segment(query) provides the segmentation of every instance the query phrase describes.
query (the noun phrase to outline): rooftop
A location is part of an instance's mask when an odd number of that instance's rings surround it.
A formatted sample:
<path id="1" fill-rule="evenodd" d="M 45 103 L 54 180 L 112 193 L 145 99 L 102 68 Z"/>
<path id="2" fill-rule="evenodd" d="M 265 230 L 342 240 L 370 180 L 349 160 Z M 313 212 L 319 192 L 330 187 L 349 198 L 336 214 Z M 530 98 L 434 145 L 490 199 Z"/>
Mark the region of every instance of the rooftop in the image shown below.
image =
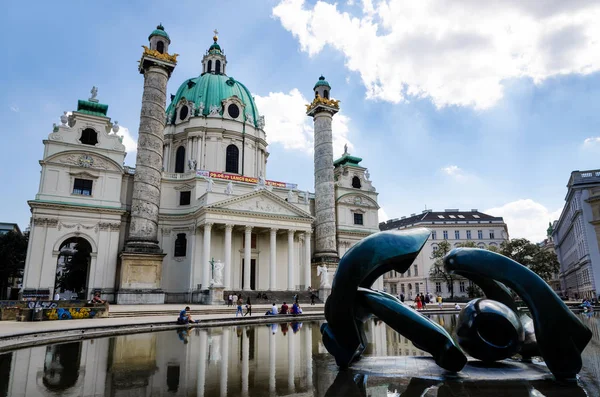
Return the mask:
<path id="1" fill-rule="evenodd" d="M 486 223 L 493 222 L 497 223 L 504 222 L 502 217 L 497 217 L 480 212 L 476 208 L 469 211 L 461 211 L 457 209 L 447 209 L 443 211 L 424 210 L 419 214 L 412 214 L 408 217 L 397 218 L 382 222 L 378 225 L 381 231 L 401 228 L 412 225 L 438 224 L 469 223 Z"/>

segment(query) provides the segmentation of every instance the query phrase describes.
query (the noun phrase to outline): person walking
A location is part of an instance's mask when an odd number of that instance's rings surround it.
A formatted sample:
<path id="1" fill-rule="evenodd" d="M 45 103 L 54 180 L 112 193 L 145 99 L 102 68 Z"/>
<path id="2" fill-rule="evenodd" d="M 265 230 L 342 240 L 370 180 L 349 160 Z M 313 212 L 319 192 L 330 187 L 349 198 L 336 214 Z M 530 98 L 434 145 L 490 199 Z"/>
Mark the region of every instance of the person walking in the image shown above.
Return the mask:
<path id="1" fill-rule="evenodd" d="M 426 310 L 426 303 L 429 303 L 425 301 L 427 300 L 426 299 L 423 293 L 421 293 L 420 296 L 421 301 L 423 310 Z"/>
<path id="2" fill-rule="evenodd" d="M 250 299 L 250 297 L 248 297 L 246 303 L 246 312 L 243 316 L 249 315 L 252 316 L 252 307 Z"/>
<path id="3" fill-rule="evenodd" d="M 232 294 L 229 294 L 228 297 L 228 306 L 232 306 L 233 304 L 233 298 Z"/>
<path id="4" fill-rule="evenodd" d="M 237 304 L 236 315 L 237 318 L 238 314 L 243 316 L 243 312 L 242 307 L 243 302 L 241 298 L 238 298 L 236 304 Z"/>
<path id="5" fill-rule="evenodd" d="M 310 300 L 311 298 L 311 305 L 314 305 L 315 304 L 315 300 L 316 296 L 314 293 L 311 293 Z"/>
<path id="6" fill-rule="evenodd" d="M 405 300 L 405 296 L 403 292 L 402 294 L 401 292 L 400 297 L 401 302 L 404 302 Z"/>

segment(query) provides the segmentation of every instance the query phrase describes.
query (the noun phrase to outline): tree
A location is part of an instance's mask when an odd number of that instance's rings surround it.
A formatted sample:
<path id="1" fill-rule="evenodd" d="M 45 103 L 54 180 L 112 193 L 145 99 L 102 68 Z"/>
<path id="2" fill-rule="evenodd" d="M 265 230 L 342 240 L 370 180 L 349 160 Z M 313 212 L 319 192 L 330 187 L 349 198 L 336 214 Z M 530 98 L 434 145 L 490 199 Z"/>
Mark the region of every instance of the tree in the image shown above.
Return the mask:
<path id="1" fill-rule="evenodd" d="M 499 253 L 510 258 L 519 263 L 525 266 L 537 274 L 547 282 L 553 278 L 554 274 L 558 273 L 560 266 L 555 252 L 542 249 L 539 245 L 535 244 L 523 238 L 505 241 L 501 244 Z"/>
<path id="2" fill-rule="evenodd" d="M 29 236 L 28 232 L 21 234 L 10 230 L 7 234 L 0 235 L 0 299 L 7 299 L 6 292 L 9 285 L 9 280 L 22 276 L 27 252 L 27 248 Z"/>
<path id="3" fill-rule="evenodd" d="M 433 251 L 431 258 L 435 261 L 430 270 L 430 278 L 433 280 L 443 280 L 446 284 L 450 292 L 452 299 L 454 296 L 454 281 L 464 279 L 463 277 L 447 272 L 446 271 L 443 265 L 443 258 L 452 250 L 452 246 L 447 240 L 443 240 L 438 245 L 437 249 Z M 457 247 L 463 247 L 476 248 L 476 243 L 472 241 L 466 241 L 466 242 L 457 244 Z"/>

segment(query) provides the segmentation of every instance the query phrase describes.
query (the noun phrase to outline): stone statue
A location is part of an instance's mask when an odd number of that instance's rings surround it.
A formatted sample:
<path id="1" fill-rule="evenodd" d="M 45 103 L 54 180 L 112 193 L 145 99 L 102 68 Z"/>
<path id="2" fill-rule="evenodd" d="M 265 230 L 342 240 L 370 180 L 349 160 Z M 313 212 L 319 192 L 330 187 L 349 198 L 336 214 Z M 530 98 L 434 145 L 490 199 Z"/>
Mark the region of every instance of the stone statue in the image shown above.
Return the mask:
<path id="1" fill-rule="evenodd" d="M 196 170 L 197 168 L 197 161 L 194 159 L 189 159 L 188 162 L 188 166 L 190 170 Z"/>
<path id="2" fill-rule="evenodd" d="M 60 119 L 62 126 L 67 126 L 68 120 L 67 110 L 62 113 L 64 114 L 60 116 Z"/>
<path id="3" fill-rule="evenodd" d="M 366 182 L 367 181 L 371 180 L 370 179 L 370 174 L 368 170 L 369 169 L 366 169 L 364 174 Z"/>
<path id="4" fill-rule="evenodd" d="M 91 98 L 90 96 L 89 101 L 95 102 L 99 101 L 96 99 L 98 92 L 98 88 L 95 86 L 93 86 L 90 92 L 91 94 Z"/>
<path id="5" fill-rule="evenodd" d="M 254 122 L 254 119 L 252 113 L 248 112 L 245 114 L 246 120 L 247 122 L 252 123 Z"/>
<path id="6" fill-rule="evenodd" d="M 220 108 L 218 106 L 212 105 L 211 104 L 209 115 L 212 116 L 218 116 L 219 114 Z"/>
<path id="7" fill-rule="evenodd" d="M 192 117 L 196 115 L 196 104 L 194 102 L 190 101 L 189 103 L 190 109 L 190 113 L 191 117 Z"/>
<path id="8" fill-rule="evenodd" d="M 202 116 L 205 108 L 204 102 L 200 102 L 199 106 L 198 107 L 198 115 Z"/>
<path id="9" fill-rule="evenodd" d="M 211 284 L 214 285 L 219 286 L 223 284 L 223 272 L 224 264 L 219 260 L 214 263 L 213 268 L 213 279 L 211 280 Z"/>
<path id="10" fill-rule="evenodd" d="M 266 183 L 265 179 L 262 174 L 263 173 L 260 173 L 258 179 L 257 184 L 254 189 L 255 191 L 258 190 L 265 189 L 266 187 Z"/>
<path id="11" fill-rule="evenodd" d="M 294 194 L 292 189 L 291 188 L 288 192 L 287 197 L 287 201 L 289 202 L 293 202 L 294 200 Z"/>
<path id="12" fill-rule="evenodd" d="M 259 116 L 258 119 L 257 123 L 257 127 L 260 129 L 263 129 L 265 126 L 265 117 L 263 116 Z"/>
<path id="13" fill-rule="evenodd" d="M 331 288 L 331 284 L 329 278 L 328 269 L 326 265 L 322 265 L 324 266 L 318 266 L 317 269 L 317 276 L 320 276 L 320 284 L 319 288 Z"/>
<path id="14" fill-rule="evenodd" d="M 230 180 L 226 187 L 225 192 L 228 195 L 232 195 L 234 193 L 233 188 L 233 184 Z"/>
<path id="15" fill-rule="evenodd" d="M 346 144 L 344 144 L 344 153 L 343 153 L 344 155 L 348 154 L 348 145 Z"/>
<path id="16" fill-rule="evenodd" d="M 208 177 L 206 177 L 205 180 L 207 181 L 206 192 L 212 192 L 213 186 L 214 186 L 214 182 L 212 178 Z"/>
<path id="17" fill-rule="evenodd" d="M 113 123 L 112 130 L 115 134 L 119 131 L 120 127 L 117 120 Z"/>
<path id="18" fill-rule="evenodd" d="M 53 123 L 53 132 L 58 132 L 59 128 L 56 123 Z"/>
<path id="19" fill-rule="evenodd" d="M 303 193 L 303 195 L 304 203 L 307 204 L 309 203 L 309 194 L 308 190 Z"/>

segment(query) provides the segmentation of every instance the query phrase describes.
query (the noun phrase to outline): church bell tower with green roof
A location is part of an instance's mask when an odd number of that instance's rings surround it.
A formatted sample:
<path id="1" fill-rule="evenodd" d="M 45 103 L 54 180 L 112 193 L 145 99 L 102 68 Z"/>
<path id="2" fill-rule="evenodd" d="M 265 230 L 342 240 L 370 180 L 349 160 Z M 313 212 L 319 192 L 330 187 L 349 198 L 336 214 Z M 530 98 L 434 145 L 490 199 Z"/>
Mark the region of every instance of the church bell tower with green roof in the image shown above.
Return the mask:
<path id="1" fill-rule="evenodd" d="M 144 85 L 138 135 L 138 141 L 129 230 L 124 249 L 120 257 L 119 279 L 117 297 L 117 304 L 135 303 L 164 303 L 164 293 L 161 289 L 162 262 L 165 255 L 158 244 L 158 223 L 161 189 L 166 97 L 167 82 L 177 63 L 177 54 L 170 55 L 167 51 L 171 40 L 161 24 L 149 36 L 149 47 L 143 46 L 144 50 L 139 65 L 139 72 L 144 75 Z"/>

